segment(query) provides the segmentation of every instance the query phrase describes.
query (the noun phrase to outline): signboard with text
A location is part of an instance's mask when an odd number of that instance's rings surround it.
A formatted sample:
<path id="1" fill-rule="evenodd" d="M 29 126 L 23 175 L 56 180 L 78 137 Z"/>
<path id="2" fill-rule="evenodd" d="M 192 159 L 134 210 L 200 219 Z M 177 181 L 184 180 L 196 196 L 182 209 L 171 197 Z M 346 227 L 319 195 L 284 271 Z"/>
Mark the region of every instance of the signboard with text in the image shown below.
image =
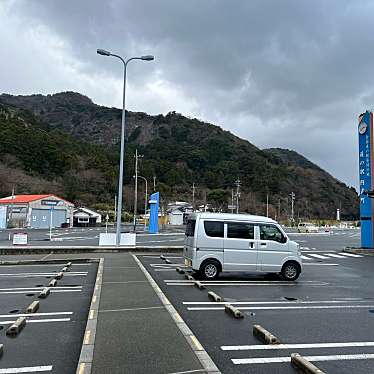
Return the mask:
<path id="1" fill-rule="evenodd" d="M 373 113 L 367 111 L 359 117 L 358 131 L 359 139 L 359 185 L 360 207 L 361 233 L 361 247 L 366 248 L 373 248 L 374 241 L 373 220 L 374 222 L 373 205 L 373 200 L 367 196 L 367 191 L 371 191 L 374 187 L 373 178 Z"/>
<path id="2" fill-rule="evenodd" d="M 151 194 L 149 202 L 150 206 L 150 218 L 149 229 L 149 233 L 158 233 L 158 222 L 159 202 L 159 194 L 158 192 Z"/>

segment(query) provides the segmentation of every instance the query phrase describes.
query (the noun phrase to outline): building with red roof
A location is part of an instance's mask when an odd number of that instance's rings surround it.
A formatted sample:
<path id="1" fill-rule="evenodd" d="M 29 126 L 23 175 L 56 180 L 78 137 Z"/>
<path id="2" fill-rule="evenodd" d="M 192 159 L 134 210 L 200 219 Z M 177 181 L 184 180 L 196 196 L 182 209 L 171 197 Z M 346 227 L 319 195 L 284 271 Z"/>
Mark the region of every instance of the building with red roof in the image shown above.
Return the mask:
<path id="1" fill-rule="evenodd" d="M 74 204 L 52 194 L 40 194 L 36 195 L 14 195 L 6 197 L 0 199 L 0 222 L 4 222 L 4 214 L 7 227 L 20 227 L 41 228 L 58 227 L 66 226 L 70 228 L 73 224 L 73 216 Z"/>

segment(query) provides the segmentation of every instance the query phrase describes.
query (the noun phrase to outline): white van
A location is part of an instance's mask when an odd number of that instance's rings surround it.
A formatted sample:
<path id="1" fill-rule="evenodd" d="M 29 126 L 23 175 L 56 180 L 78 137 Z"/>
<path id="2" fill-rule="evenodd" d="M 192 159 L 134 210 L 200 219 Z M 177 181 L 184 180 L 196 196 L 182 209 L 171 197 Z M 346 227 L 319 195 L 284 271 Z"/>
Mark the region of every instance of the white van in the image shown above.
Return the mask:
<path id="1" fill-rule="evenodd" d="M 315 225 L 312 223 L 304 222 L 300 222 L 298 225 L 298 232 L 301 233 L 317 233 L 319 232 L 319 228 Z"/>
<path id="2" fill-rule="evenodd" d="M 187 223 L 184 250 L 185 264 L 195 270 L 205 279 L 215 279 L 222 271 L 233 272 L 247 272 L 280 273 L 285 280 L 296 280 L 300 275 L 302 268 L 301 254 L 297 243 L 290 240 L 277 222 L 267 217 L 249 215 L 212 213 L 194 213 L 189 216 Z"/>

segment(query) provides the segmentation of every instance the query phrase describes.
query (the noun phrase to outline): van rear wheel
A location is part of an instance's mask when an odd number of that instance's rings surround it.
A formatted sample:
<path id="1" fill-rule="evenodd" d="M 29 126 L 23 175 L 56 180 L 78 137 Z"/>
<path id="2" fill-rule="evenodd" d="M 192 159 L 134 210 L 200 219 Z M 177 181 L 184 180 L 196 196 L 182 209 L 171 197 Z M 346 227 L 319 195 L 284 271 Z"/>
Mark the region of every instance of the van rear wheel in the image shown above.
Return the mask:
<path id="1" fill-rule="evenodd" d="M 286 262 L 283 266 L 281 272 L 282 278 L 287 281 L 293 281 L 297 279 L 299 277 L 300 273 L 300 267 L 296 262 L 290 261 L 291 262 Z"/>
<path id="2" fill-rule="evenodd" d="M 212 260 L 208 260 L 204 262 L 203 263 L 200 268 L 200 275 L 205 279 L 215 279 L 218 277 L 220 270 L 220 264 L 216 261 Z"/>

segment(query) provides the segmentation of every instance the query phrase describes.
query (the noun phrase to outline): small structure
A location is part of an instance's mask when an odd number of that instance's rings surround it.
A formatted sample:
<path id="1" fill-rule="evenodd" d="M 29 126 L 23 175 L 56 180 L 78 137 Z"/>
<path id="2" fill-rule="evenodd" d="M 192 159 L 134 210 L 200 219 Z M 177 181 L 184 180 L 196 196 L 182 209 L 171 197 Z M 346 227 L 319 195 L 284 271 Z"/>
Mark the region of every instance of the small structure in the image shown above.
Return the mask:
<path id="1" fill-rule="evenodd" d="M 186 224 L 186 221 L 189 214 L 193 212 L 193 208 L 192 205 L 187 202 L 177 201 L 176 202 L 168 204 L 167 212 L 168 216 L 168 220 L 170 225 L 181 225 Z"/>
<path id="2" fill-rule="evenodd" d="M 39 228 L 60 227 L 64 226 L 71 227 L 73 224 L 73 214 L 74 204 L 52 194 L 45 194 L 41 195 L 14 195 L 0 199 L 0 207 L 6 207 L 7 227 L 22 227 Z"/>
<path id="3" fill-rule="evenodd" d="M 81 207 L 79 208 L 74 209 L 73 216 L 73 226 L 76 227 L 93 227 L 101 224 L 102 220 L 102 215 L 90 209 L 83 207 Z"/>
<path id="4" fill-rule="evenodd" d="M 184 215 L 184 213 L 179 209 L 175 209 L 168 213 L 169 223 L 171 225 L 183 225 L 184 221 L 183 219 Z"/>

